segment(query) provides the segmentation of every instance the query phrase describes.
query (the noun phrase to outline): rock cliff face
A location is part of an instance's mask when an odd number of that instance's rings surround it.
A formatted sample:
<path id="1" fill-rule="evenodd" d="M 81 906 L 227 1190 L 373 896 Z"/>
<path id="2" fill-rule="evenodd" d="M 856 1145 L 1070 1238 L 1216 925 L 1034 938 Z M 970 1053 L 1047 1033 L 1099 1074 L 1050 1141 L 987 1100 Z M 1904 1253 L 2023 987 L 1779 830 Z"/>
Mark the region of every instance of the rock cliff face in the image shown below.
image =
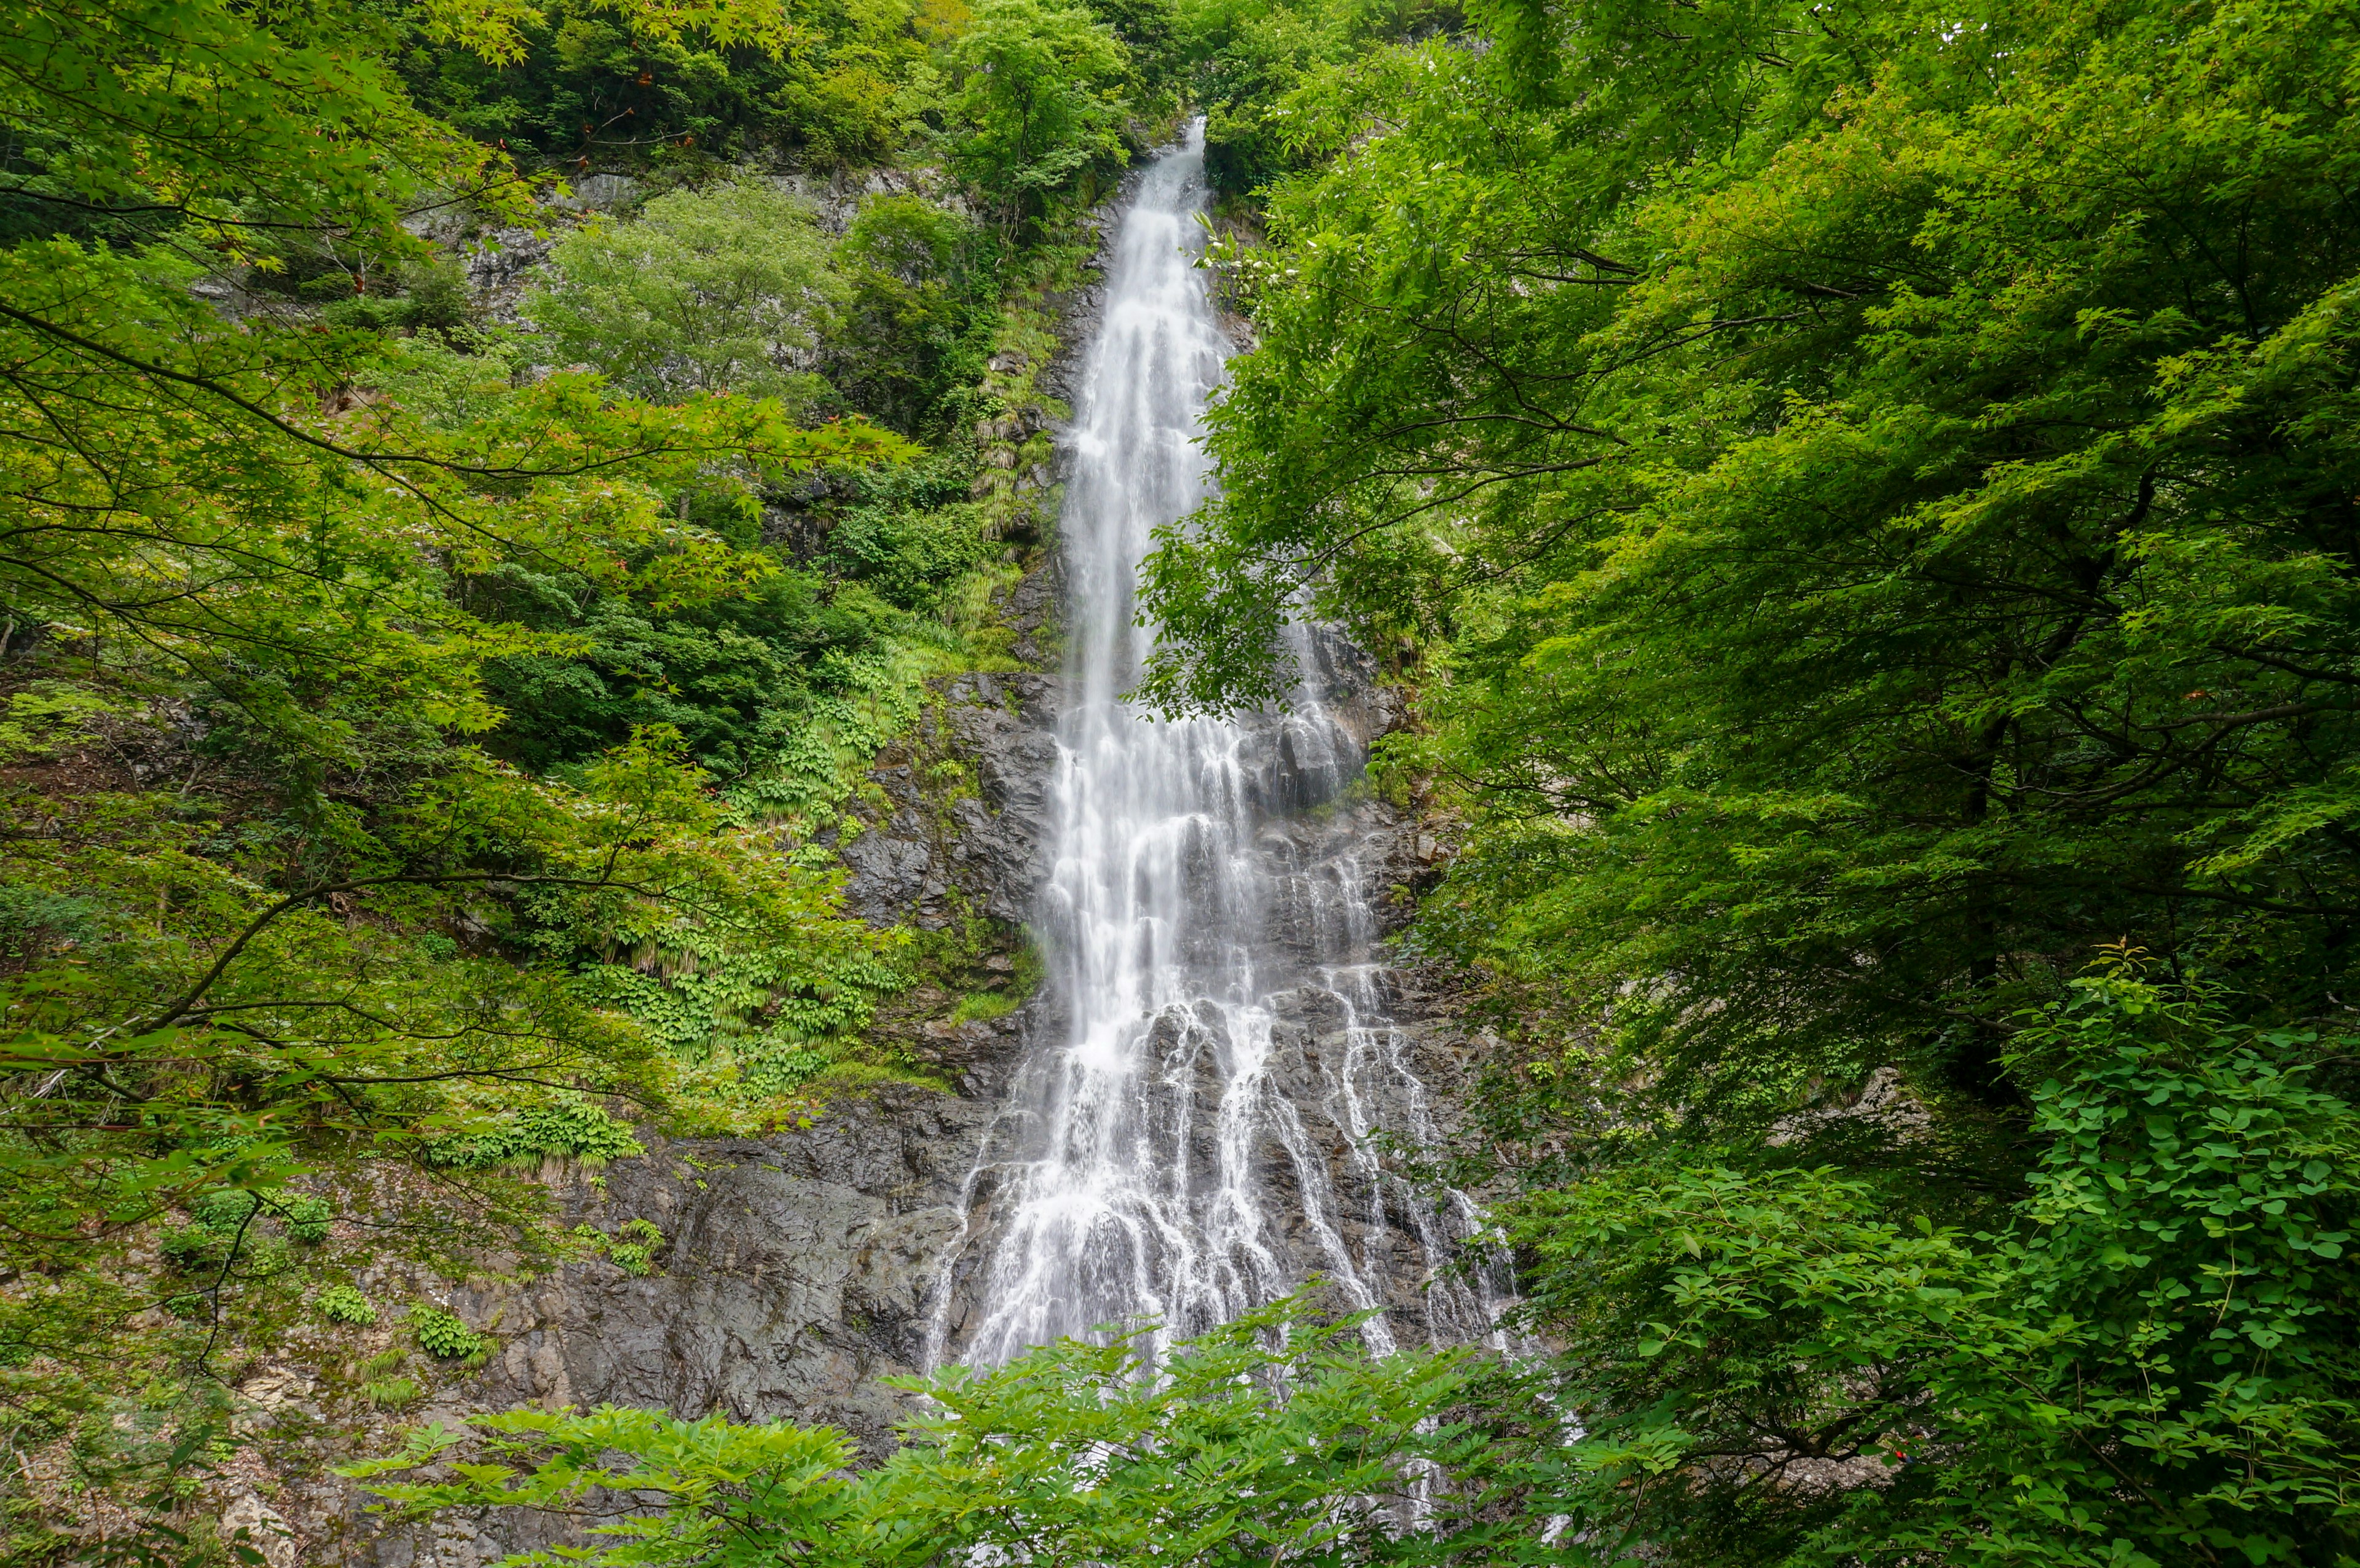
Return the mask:
<path id="1" fill-rule="evenodd" d="M 1044 991 L 1000 1017 L 960 1021 L 947 986 L 976 981 L 1013 996 L 1029 966 L 1025 928 L 1048 870 L 1063 681 L 1053 673 L 972 673 L 943 681 L 919 725 L 881 757 L 837 850 L 848 871 L 847 906 L 875 925 L 901 924 L 940 944 L 947 977 L 889 1007 L 878 1026 L 936 1086 L 891 1083 L 838 1095 L 808 1127 L 759 1139 L 650 1141 L 647 1155 L 556 1181 L 568 1216 L 609 1230 L 646 1218 L 664 1236 L 652 1272 L 637 1277 L 606 1260 L 580 1261 L 519 1286 L 462 1288 L 447 1304 L 496 1334 L 499 1350 L 481 1373 L 405 1419 L 452 1421 L 486 1408 L 613 1404 L 839 1425 L 873 1455 L 886 1452 L 908 1398 L 878 1379 L 922 1371 L 936 1334 L 953 1345 L 976 1307 L 977 1263 L 993 1224 L 992 1184 L 978 1158 L 1001 1117 L 1021 1114 L 1011 1090 L 1027 1043 L 1065 1038 L 1061 998 Z M 1273 911 L 1267 939 L 1309 957 L 1319 923 L 1340 901 L 1396 924 L 1435 856 L 1433 841 L 1343 771 L 1295 755 L 1283 724 L 1257 729 L 1256 786 L 1268 816 L 1255 846 L 1289 894 Z M 1403 1255 L 1382 1276 L 1386 1312 L 1405 1344 L 1432 1332 L 1428 1203 L 1398 1181 L 1370 1181 L 1370 1153 L 1325 1123 L 1299 1148 L 1256 1151 L 1275 1192 L 1309 1180 L 1372 1193 L 1334 1238 L 1309 1235 L 1298 1196 L 1287 1245 L 1311 1272 L 1331 1239 L 1359 1252 L 1371 1236 Z M 443 1517 L 426 1526 L 380 1528 L 344 1486 L 314 1478 L 281 1496 L 320 1561 L 382 1568 L 480 1568 L 507 1553 L 563 1539 L 531 1519 Z M 1391 1016 L 1404 1065 L 1424 1083 L 1424 1113 L 1448 1121 L 1464 1057 L 1446 994 L 1389 972 L 1361 1001 Z M 1335 990 L 1311 986 L 1278 997 L 1271 1073 L 1289 1100 L 1317 1105 L 1354 1038 Z M 1317 694 L 1360 749 L 1398 721 L 1397 712 L 1363 657 L 1326 640 L 1314 647 Z M 1016 657 L 1040 669 L 1056 659 L 1061 586 L 1053 550 L 998 605 Z M 1095 290 L 1065 300 L 1071 343 L 1087 335 Z M 1035 381 L 1046 392 L 1069 391 L 1070 362 L 1043 365 Z M 1054 476 L 1011 469 L 1007 484 L 1048 497 Z M 1036 408 L 1024 427 L 994 437 L 1027 441 L 1048 416 Z M 1404 1106 L 1371 1107 L 1390 1126 Z"/>
<path id="2" fill-rule="evenodd" d="M 501 1352 L 464 1392 L 465 1407 L 422 1412 L 448 1422 L 475 1410 L 617 1404 L 751 1421 L 824 1422 L 845 1428 L 873 1455 L 886 1451 L 905 1397 L 877 1379 L 920 1369 L 938 1261 L 960 1223 L 955 1202 L 989 1105 L 982 1099 L 890 1085 L 840 1103 L 806 1131 L 759 1140 L 701 1140 L 652 1145 L 646 1156 L 608 1166 L 603 1202 L 578 1181 L 568 1195 L 602 1222 L 644 1216 L 666 1234 L 655 1273 L 636 1278 L 606 1260 L 573 1264 L 515 1292 L 464 1291 L 452 1304 L 472 1323 L 497 1323 Z M 570 1539 L 537 1519 L 513 1515 L 458 1516 L 379 1531 L 355 1512 L 346 1516 L 354 1547 L 344 1561 L 388 1568 L 478 1568 L 513 1552 Z"/>
<path id="3" fill-rule="evenodd" d="M 452 1421 L 480 1409 L 615 1404 L 840 1426 L 874 1456 L 885 1453 L 908 1397 L 878 1379 L 924 1370 L 927 1328 L 962 1223 L 961 1191 L 1026 1031 L 1054 1026 L 1051 1000 L 1041 996 L 1002 1018 L 961 1023 L 887 1018 L 882 1028 L 906 1029 L 909 1053 L 946 1086 L 888 1083 L 836 1096 L 809 1127 L 759 1139 L 651 1141 L 647 1154 L 561 1183 L 568 1215 L 612 1230 L 635 1218 L 651 1221 L 666 1238 L 651 1274 L 637 1278 L 606 1260 L 574 1263 L 518 1289 L 463 1289 L 448 1303 L 471 1323 L 496 1325 L 500 1351 L 478 1377 L 419 1418 Z M 849 907 L 876 923 L 981 930 L 986 948 L 974 961 L 987 975 L 1013 965 L 1004 947 L 1019 931 L 1040 872 L 1055 747 L 1056 679 L 1034 674 L 977 674 L 945 681 L 918 731 L 888 752 L 872 774 L 869 828 L 843 843 Z M 455 1517 L 380 1531 L 347 1498 L 322 1499 L 340 1518 L 348 1563 L 380 1568 L 477 1568 L 512 1552 L 564 1539 L 521 1517 Z M 1016 615 L 1041 593 L 1022 585 L 1011 596 Z"/>
<path id="4" fill-rule="evenodd" d="M 943 1077 L 945 1088 L 893 1083 L 837 1098 L 810 1127 L 761 1139 L 652 1142 L 647 1154 L 561 1182 L 568 1210 L 607 1229 L 645 1217 L 667 1238 L 650 1275 L 636 1278 L 606 1260 L 574 1264 L 516 1289 L 464 1289 L 450 1303 L 471 1323 L 494 1325 L 501 1348 L 481 1375 L 418 1418 L 453 1421 L 475 1409 L 611 1403 L 842 1426 L 872 1455 L 885 1453 L 908 1397 L 878 1379 L 923 1370 L 936 1312 L 952 1338 L 974 1307 L 976 1241 L 992 1225 L 989 1181 L 969 1181 L 1027 1040 L 1063 1038 L 1058 998 L 1041 994 L 1004 1017 L 954 1025 L 941 1018 L 909 1025 L 911 1054 Z M 964 923 L 1014 936 L 1045 873 L 1060 681 L 1040 674 L 976 674 L 946 681 L 921 730 L 880 761 L 868 829 L 843 844 L 851 906 L 870 920 L 945 931 Z M 1273 809 L 1257 847 L 1305 902 L 1274 912 L 1272 941 L 1306 943 L 1322 918 L 1320 888 L 1352 877 L 1370 907 L 1405 915 L 1403 891 L 1426 874 L 1415 824 L 1362 790 L 1304 776 L 1272 729 L 1262 776 Z M 339 1501 L 345 1562 L 382 1568 L 474 1568 L 555 1538 L 520 1517 L 443 1518 L 428 1526 L 377 1530 L 347 1497 Z M 1408 975 L 1388 974 L 1376 998 L 1399 1028 L 1405 1059 L 1447 1121 L 1464 1055 L 1447 995 Z M 1349 1033 L 1335 993 L 1312 986 L 1280 1000 L 1272 1073 L 1290 1099 L 1317 1104 Z M 1403 1249 L 1385 1279 L 1387 1312 L 1404 1344 L 1424 1341 L 1434 1312 L 1415 1238 L 1431 1219 L 1402 1183 L 1383 1183 L 1383 1211 L 1348 1217 L 1341 1240 L 1357 1253 L 1371 1225 Z M 1329 696 L 1365 742 L 1394 716 L 1357 660 L 1337 649 Z M 1369 1157 L 1329 1127 L 1310 1131 L 1317 1169 L 1342 1189 Z M 1272 1145 L 1257 1157 L 1280 1193 L 1302 1181 L 1301 1152 Z M 1300 1198 L 1288 1244 L 1309 1271 L 1321 1267 L 1323 1239 L 1305 1233 Z M 941 787 L 945 762 L 960 765 L 973 787 Z"/>
<path id="5" fill-rule="evenodd" d="M 853 874 L 846 888 L 847 907 L 873 924 L 909 923 L 940 930 L 961 912 L 978 912 L 1015 926 L 1026 920 L 1040 877 L 1050 809 L 1048 792 L 1056 760 L 1054 727 L 1060 686 L 1058 678 L 1034 674 L 972 674 L 945 682 L 917 738 L 898 746 L 870 776 L 888 803 L 868 830 L 841 845 L 840 855 Z M 948 793 L 928 789 L 922 771 L 946 762 L 972 773 L 976 789 Z"/>

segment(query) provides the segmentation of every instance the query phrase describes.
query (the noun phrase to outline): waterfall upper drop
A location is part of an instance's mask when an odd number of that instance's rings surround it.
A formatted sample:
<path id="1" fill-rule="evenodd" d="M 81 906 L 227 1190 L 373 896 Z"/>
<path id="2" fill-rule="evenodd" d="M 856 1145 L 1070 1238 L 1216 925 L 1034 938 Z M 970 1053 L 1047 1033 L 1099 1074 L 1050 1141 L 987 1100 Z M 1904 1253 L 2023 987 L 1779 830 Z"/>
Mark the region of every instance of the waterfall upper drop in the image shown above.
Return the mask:
<path id="1" fill-rule="evenodd" d="M 1364 761 L 1361 741 L 1323 704 L 1330 665 L 1310 636 L 1297 648 L 1309 680 L 1285 715 L 1162 723 L 1122 702 L 1153 634 L 1135 624 L 1134 584 L 1153 531 L 1196 508 L 1208 483 L 1199 422 L 1228 352 L 1195 261 L 1205 197 L 1201 125 L 1146 170 L 1120 228 L 1070 435 L 1063 520 L 1070 631 L 1054 794 L 1054 856 L 1037 917 L 1053 993 L 964 1193 L 965 1228 L 933 1329 L 932 1358 L 993 1364 L 1103 1323 L 1153 1321 L 1162 1339 L 1201 1332 L 1321 1275 L 1351 1308 L 1387 1308 L 1364 1331 L 1381 1351 L 1422 1316 L 1423 1338 L 1462 1343 L 1491 1333 L 1494 1292 L 1448 1268 L 1477 1217 L 1464 1198 L 1421 1192 L 1385 1171 L 1369 1139 L 1378 1127 L 1408 1142 L 1437 1137 L 1409 1037 L 1394 1024 L 1352 817 L 1311 824 L 1304 814 L 1345 791 Z"/>

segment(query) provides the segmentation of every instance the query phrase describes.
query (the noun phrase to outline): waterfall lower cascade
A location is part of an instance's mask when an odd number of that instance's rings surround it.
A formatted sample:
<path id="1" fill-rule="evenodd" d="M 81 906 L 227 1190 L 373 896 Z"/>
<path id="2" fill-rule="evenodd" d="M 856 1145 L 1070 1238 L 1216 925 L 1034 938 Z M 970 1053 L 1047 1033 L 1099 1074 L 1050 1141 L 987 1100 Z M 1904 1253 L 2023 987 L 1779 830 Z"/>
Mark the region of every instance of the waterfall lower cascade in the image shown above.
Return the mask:
<path id="1" fill-rule="evenodd" d="M 1153 633 L 1134 626 L 1134 583 L 1153 529 L 1193 510 L 1207 484 L 1198 421 L 1228 353 L 1194 259 L 1204 195 L 1201 126 L 1146 170 L 1120 228 L 1072 435 L 1063 524 L 1071 633 L 1061 727 L 1054 861 L 1038 918 L 1054 993 L 966 1192 L 966 1228 L 934 1328 L 933 1359 L 989 1365 L 1107 1323 L 1155 1322 L 1159 1342 L 1198 1333 L 1320 1276 L 1349 1309 L 1385 1308 L 1362 1332 L 1381 1354 L 1403 1337 L 1459 1344 L 1492 1336 L 1496 1293 L 1448 1267 L 1478 1217 L 1465 1199 L 1417 1190 L 1385 1170 L 1369 1135 L 1426 1142 L 1437 1136 L 1409 1034 L 1393 1022 L 1353 814 L 1337 799 L 1359 775 L 1363 746 L 1319 699 L 1332 662 L 1308 633 L 1297 649 L 1307 680 L 1285 715 L 1160 723 L 1122 702 Z"/>

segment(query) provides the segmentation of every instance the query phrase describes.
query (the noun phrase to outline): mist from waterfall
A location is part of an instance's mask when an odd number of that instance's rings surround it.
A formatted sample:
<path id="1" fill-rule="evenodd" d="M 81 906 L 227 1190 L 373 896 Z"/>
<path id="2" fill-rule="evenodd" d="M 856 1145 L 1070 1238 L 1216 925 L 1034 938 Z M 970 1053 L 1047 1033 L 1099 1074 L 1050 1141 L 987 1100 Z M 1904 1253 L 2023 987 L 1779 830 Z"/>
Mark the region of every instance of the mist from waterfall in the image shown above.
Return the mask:
<path id="1" fill-rule="evenodd" d="M 1122 702 L 1153 637 L 1135 622 L 1134 585 L 1153 529 L 1192 511 L 1207 494 L 1199 422 L 1228 352 L 1196 262 L 1205 196 L 1201 125 L 1147 169 L 1121 222 L 1071 434 L 1062 528 L 1070 629 L 1055 793 L 1055 853 L 1037 920 L 1059 1003 L 1027 1051 L 967 1192 L 958 1312 L 947 1279 L 934 1334 L 933 1359 L 998 1364 L 1047 1341 L 1111 1323 L 1155 1322 L 1160 1340 L 1203 1332 L 1321 1274 L 1349 1308 L 1393 1308 L 1364 1329 L 1373 1349 L 1391 1350 L 1404 1317 L 1424 1316 L 1424 1339 L 1459 1343 L 1490 1336 L 1495 1301 L 1447 1267 L 1477 1217 L 1464 1198 L 1435 1199 L 1384 1171 L 1368 1138 L 1380 1126 L 1407 1142 L 1437 1137 L 1406 1034 L 1393 1024 L 1362 865 L 1348 837 L 1289 829 L 1359 777 L 1360 746 L 1317 699 L 1323 649 L 1306 635 L 1296 650 L 1311 679 L 1283 714 L 1162 723 Z"/>

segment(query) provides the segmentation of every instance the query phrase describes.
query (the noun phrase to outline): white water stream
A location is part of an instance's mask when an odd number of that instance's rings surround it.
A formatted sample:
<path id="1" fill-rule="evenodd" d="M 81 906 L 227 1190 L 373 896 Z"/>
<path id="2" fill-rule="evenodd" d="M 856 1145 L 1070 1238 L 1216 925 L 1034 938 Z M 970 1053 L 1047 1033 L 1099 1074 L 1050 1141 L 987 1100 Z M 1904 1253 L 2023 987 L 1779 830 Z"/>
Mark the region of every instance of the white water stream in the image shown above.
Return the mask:
<path id="1" fill-rule="evenodd" d="M 1204 1331 L 1321 1274 L 1350 1308 L 1388 1307 L 1363 1330 L 1374 1350 L 1391 1350 L 1404 1328 L 1439 1344 L 1490 1338 L 1497 1295 L 1448 1268 L 1477 1215 L 1456 1193 L 1440 1203 L 1385 1171 L 1367 1139 L 1380 1127 L 1410 1142 L 1437 1136 L 1406 1032 L 1393 1024 L 1349 813 L 1306 814 L 1358 777 L 1360 746 L 1306 687 L 1284 717 L 1158 723 L 1122 702 L 1153 633 L 1134 624 L 1134 583 L 1153 529 L 1193 510 L 1207 485 L 1198 420 L 1228 353 L 1194 262 L 1203 196 L 1201 128 L 1146 170 L 1120 227 L 1073 431 L 1062 525 L 1071 631 L 1057 779 L 1055 859 L 1038 918 L 1058 1006 L 1032 1040 L 966 1192 L 967 1226 L 934 1332 L 933 1359 L 990 1364 L 1099 1324 L 1153 1320 L 1161 1340 Z M 1319 670 L 1318 649 L 1305 640 L 1302 667 Z"/>

